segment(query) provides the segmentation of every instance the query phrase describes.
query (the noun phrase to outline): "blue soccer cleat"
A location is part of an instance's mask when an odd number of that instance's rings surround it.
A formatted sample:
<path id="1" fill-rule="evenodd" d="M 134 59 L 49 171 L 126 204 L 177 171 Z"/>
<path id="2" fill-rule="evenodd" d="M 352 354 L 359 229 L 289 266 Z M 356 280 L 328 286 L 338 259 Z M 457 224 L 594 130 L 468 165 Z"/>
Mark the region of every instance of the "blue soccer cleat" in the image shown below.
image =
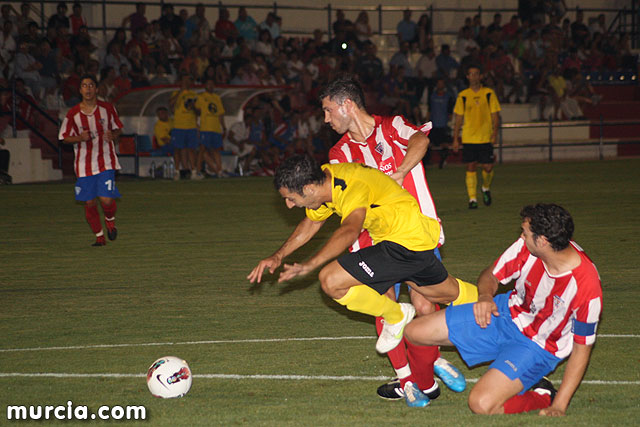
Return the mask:
<path id="1" fill-rule="evenodd" d="M 434 364 L 434 372 L 443 382 L 448 388 L 455 392 L 461 392 L 465 390 L 466 386 L 466 380 L 463 374 L 452 364 L 446 360 L 440 357 L 436 361 Z"/>
<path id="2" fill-rule="evenodd" d="M 430 399 L 421 391 L 417 385 L 409 381 L 405 384 L 404 389 L 405 401 L 409 407 L 424 407 L 430 404 Z"/>

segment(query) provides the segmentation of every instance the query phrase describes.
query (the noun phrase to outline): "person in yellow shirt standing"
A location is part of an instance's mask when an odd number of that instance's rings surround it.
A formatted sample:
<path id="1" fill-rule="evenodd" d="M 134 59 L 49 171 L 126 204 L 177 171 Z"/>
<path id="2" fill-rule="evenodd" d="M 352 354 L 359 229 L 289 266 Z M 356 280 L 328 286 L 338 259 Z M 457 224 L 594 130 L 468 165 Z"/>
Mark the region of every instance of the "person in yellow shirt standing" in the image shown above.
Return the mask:
<path id="1" fill-rule="evenodd" d="M 201 166 L 204 159 L 208 166 L 216 175 L 221 176 L 222 171 L 221 158 L 221 152 L 223 145 L 223 137 L 226 132 L 223 116 L 225 112 L 220 96 L 214 93 L 215 83 L 213 78 L 210 77 L 205 80 L 205 91 L 199 94 L 196 99 L 195 108 L 200 117 L 200 145 L 197 162 L 198 170 Z"/>
<path id="2" fill-rule="evenodd" d="M 197 95 L 191 88 L 192 81 L 192 77 L 188 75 L 183 75 L 180 80 L 181 84 L 180 90 L 173 92 L 170 98 L 170 104 L 174 112 L 174 127 L 171 133 L 171 143 L 175 150 L 174 154 L 176 161 L 176 174 L 180 174 L 179 169 L 184 170 L 191 170 L 191 179 L 202 179 L 203 177 L 196 168 L 196 149 L 199 147 L 197 123 L 197 118 L 195 108 L 195 102 Z M 180 179 L 179 175 L 173 179 Z"/>
<path id="3" fill-rule="evenodd" d="M 469 87 L 459 93 L 454 108 L 455 121 L 453 139 L 453 150 L 456 154 L 460 147 L 460 143 L 462 139 L 463 161 L 466 165 L 466 184 L 469 200 L 468 209 L 477 209 L 477 163 L 482 166 L 482 185 L 483 201 L 486 206 L 491 205 L 492 200 L 490 188 L 494 173 L 493 168 L 494 162 L 493 145 L 496 141 L 499 124 L 499 113 L 501 109 L 495 92 L 491 89 L 483 86 L 481 80 L 483 76 L 480 66 L 473 64 L 467 68 L 467 78 L 469 82 Z M 462 126 L 462 138 L 460 138 L 460 130 Z"/>

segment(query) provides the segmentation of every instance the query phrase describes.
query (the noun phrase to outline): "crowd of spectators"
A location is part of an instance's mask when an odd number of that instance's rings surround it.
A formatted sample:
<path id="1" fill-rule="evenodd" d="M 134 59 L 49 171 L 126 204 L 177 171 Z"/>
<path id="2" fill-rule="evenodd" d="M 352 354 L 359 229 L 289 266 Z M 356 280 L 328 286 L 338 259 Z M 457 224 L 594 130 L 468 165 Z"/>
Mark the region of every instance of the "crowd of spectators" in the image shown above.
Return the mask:
<path id="1" fill-rule="evenodd" d="M 398 49 L 385 66 L 378 54 L 367 12 L 361 11 L 354 23 L 346 18 L 343 10 L 337 10 L 330 38 L 320 29 L 315 30 L 312 37 L 287 37 L 282 34 L 283 20 L 272 11 L 259 24 L 244 7 L 237 8 L 235 20 L 223 5 L 218 5 L 218 20 L 209 23 L 203 3 L 196 5 L 191 15 L 186 7 L 176 11 L 173 4 L 163 3 L 160 17 L 147 17 L 145 3 L 138 3 L 104 47 L 89 33 L 80 2 L 73 3 L 71 15 L 65 2 L 60 2 L 44 29 L 31 17 L 32 7 L 28 1 L 22 4 L 19 13 L 6 3 L 1 8 L 2 30 L 0 34 L 0 86 L 7 87 L 11 79 L 19 78 L 37 102 L 43 103 L 49 95 L 61 97 L 67 107 L 79 102 L 78 79 L 85 72 L 99 77 L 99 97 L 109 102 L 132 88 L 175 83 L 181 75 L 190 75 L 196 84 L 202 84 L 207 77 L 213 77 L 217 85 L 278 85 L 288 88 L 270 97 L 264 96 L 254 99 L 244 112 L 252 143 L 270 147 L 261 151 L 262 163 L 271 168 L 284 153 L 307 151 L 322 157 L 337 135 L 322 124 L 323 118 L 317 100 L 318 89 L 342 72 L 359 76 L 374 111 L 402 114 L 417 125 L 428 118 L 429 95 L 440 78 L 453 96 L 466 85 L 464 79 L 466 65 L 473 63 L 483 66 L 486 85 L 494 89 L 502 103 L 537 102 L 542 110 L 559 118 L 576 118 L 582 114 L 578 105 L 600 101 L 582 75 L 587 72 L 636 68 L 628 35 L 609 32 L 603 14 L 587 23 L 582 10 L 576 10 L 573 22 L 563 7 L 544 8 L 545 4 L 558 2 L 529 1 L 504 24 L 500 12 L 485 26 L 480 14 L 466 18 L 454 43 L 435 45 L 429 15 L 424 13 L 414 22 L 411 10 L 406 10 L 397 26 Z M 567 104 L 566 99 L 574 99 L 577 108 Z"/>

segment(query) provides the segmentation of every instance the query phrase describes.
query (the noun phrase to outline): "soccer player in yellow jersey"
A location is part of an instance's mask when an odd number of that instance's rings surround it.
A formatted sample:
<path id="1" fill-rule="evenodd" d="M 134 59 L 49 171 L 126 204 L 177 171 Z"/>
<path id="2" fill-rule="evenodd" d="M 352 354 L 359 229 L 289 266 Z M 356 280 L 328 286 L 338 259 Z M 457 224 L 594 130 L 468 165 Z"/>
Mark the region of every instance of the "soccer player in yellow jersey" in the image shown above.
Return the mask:
<path id="1" fill-rule="evenodd" d="M 416 315 L 412 304 L 398 303 L 384 295 L 395 283 L 406 282 L 414 290 L 435 303 L 459 303 L 476 301 L 477 287 L 453 278 L 434 254 L 440 234 L 440 225 L 438 221 L 423 214 L 415 198 L 383 172 L 358 163 L 327 164 L 320 166 L 309 156 L 291 156 L 277 169 L 274 182 L 276 188 L 284 199 L 288 208 L 299 207 L 306 209 L 306 215 L 281 247 L 270 256 L 260 261 L 247 277 L 251 283 L 260 282 L 265 269 L 272 273 L 282 264 L 282 260 L 309 241 L 319 230 L 327 219 L 334 213 L 342 217 L 341 225 L 318 252 L 305 262 L 284 265 L 279 277 L 280 282 L 304 275 L 328 262 L 319 273 L 320 285 L 326 294 L 352 311 L 383 317 L 385 323 L 375 348 L 382 354 L 396 347 L 402 339 L 404 326 Z M 375 244 L 355 252 L 345 252 L 364 228 L 368 230 Z M 414 400 L 428 405 L 428 400 L 417 387 L 410 392 L 423 396 Z"/>
<path id="2" fill-rule="evenodd" d="M 197 118 L 194 105 L 197 95 L 191 88 L 192 81 L 192 77 L 188 75 L 183 75 L 180 81 L 181 83 L 180 90 L 173 92 L 170 98 L 170 104 L 174 112 L 174 127 L 171 133 L 171 142 L 175 150 L 176 166 L 176 174 L 178 174 L 180 169 L 187 170 L 191 170 L 191 179 L 203 179 L 202 175 L 196 170 L 196 150 L 199 145 L 197 134 Z M 179 178 L 179 174 L 173 179 Z"/>
<path id="3" fill-rule="evenodd" d="M 154 126 L 154 137 L 158 148 L 154 154 L 161 155 L 170 155 L 174 152 L 171 143 L 171 131 L 173 127 L 173 123 L 169 115 L 169 111 L 166 107 L 162 106 L 157 108 L 156 113 L 158 119 Z"/>
<path id="4" fill-rule="evenodd" d="M 453 138 L 453 151 L 457 153 L 460 147 L 460 130 L 462 125 L 463 161 L 466 165 L 466 184 L 469 200 L 469 209 L 477 209 L 477 175 L 476 170 L 478 162 L 482 168 L 482 183 L 483 201 L 486 206 L 490 205 L 492 201 L 490 190 L 491 183 L 494 175 L 493 166 L 494 162 L 493 145 L 496 141 L 499 123 L 499 113 L 501 109 L 495 92 L 491 89 L 483 86 L 481 81 L 482 77 L 480 66 L 473 64 L 467 68 L 467 78 L 469 82 L 469 87 L 459 93 L 454 108 L 455 120 Z"/>
<path id="5" fill-rule="evenodd" d="M 225 112 L 220 96 L 213 92 L 215 87 L 215 82 L 213 77 L 208 77 L 205 81 L 205 91 L 198 95 L 195 102 L 195 109 L 200 117 L 200 146 L 197 164 L 199 169 L 204 159 L 213 172 L 219 176 L 222 174 L 221 153 L 224 135 L 226 132 L 223 116 Z"/>

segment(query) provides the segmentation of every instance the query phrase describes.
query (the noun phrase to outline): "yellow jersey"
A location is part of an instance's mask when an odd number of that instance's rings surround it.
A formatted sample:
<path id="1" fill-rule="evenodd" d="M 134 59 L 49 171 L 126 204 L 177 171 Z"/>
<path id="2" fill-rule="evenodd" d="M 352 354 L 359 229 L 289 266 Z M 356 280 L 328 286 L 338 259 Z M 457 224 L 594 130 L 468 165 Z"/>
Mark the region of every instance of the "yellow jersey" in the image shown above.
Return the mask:
<path id="1" fill-rule="evenodd" d="M 225 112 L 220 96 L 214 93 L 205 92 L 198 94 L 195 104 L 196 109 L 200 110 L 200 131 L 222 133 L 221 118 Z"/>
<path id="2" fill-rule="evenodd" d="M 501 111 L 501 109 L 495 92 L 490 88 L 482 87 L 477 92 L 469 88 L 460 92 L 457 98 L 454 108 L 454 113 L 463 117 L 463 122 L 461 140 L 463 144 L 471 144 L 490 143 L 493 131 L 493 127 L 491 114 Z"/>
<path id="3" fill-rule="evenodd" d="M 172 93 L 172 97 L 177 96 L 174 108 L 174 128 L 179 129 L 193 129 L 197 128 L 197 119 L 195 111 L 193 108 L 197 95 L 193 90 L 185 90 L 183 91 L 176 91 Z"/>
<path id="4" fill-rule="evenodd" d="M 322 170 L 328 170 L 332 176 L 332 201 L 325 204 L 316 210 L 306 209 L 306 216 L 313 221 L 324 221 L 335 213 L 344 219 L 355 210 L 363 207 L 367 210 L 363 227 L 368 231 L 375 244 L 385 241 L 391 241 L 413 251 L 421 251 L 432 250 L 437 246 L 440 233 L 440 225 L 438 221 L 422 214 L 417 201 L 410 193 L 401 187 L 391 178 L 382 172 L 359 163 L 322 164 Z"/>
<path id="5" fill-rule="evenodd" d="M 170 139 L 170 132 L 173 127 L 172 120 L 165 121 L 158 120 L 154 127 L 154 137 L 159 148 L 169 142 L 164 143 L 163 139 L 168 138 Z"/>

